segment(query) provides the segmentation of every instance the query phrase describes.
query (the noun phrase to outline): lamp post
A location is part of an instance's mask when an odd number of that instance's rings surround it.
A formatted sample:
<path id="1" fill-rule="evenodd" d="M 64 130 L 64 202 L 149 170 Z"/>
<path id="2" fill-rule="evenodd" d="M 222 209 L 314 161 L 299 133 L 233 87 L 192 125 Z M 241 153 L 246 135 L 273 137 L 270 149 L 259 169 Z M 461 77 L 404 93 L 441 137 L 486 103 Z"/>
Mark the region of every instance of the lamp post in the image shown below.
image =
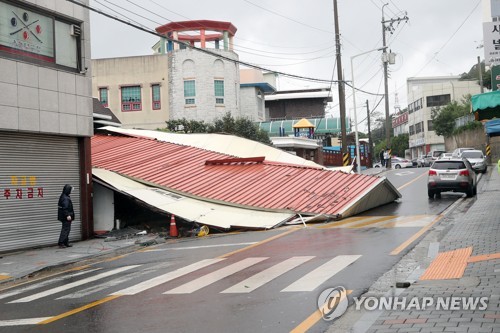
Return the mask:
<path id="1" fill-rule="evenodd" d="M 367 51 L 353 56 L 351 56 L 351 80 L 352 86 L 353 106 L 354 112 L 355 134 L 355 139 L 356 155 L 357 173 L 359 174 L 361 170 L 360 158 L 359 143 L 358 131 L 357 114 L 356 104 L 355 91 L 355 86 L 354 75 L 353 62 L 354 58 L 364 55 L 371 52 L 384 50 L 388 47 L 384 45 L 384 47 Z"/>

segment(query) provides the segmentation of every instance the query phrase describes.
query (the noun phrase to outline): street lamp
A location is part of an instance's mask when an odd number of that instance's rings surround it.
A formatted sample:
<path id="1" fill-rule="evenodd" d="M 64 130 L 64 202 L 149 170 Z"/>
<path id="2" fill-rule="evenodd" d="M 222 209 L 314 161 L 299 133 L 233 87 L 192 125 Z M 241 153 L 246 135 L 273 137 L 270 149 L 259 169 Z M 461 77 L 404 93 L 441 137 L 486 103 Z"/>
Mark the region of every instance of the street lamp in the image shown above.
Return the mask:
<path id="1" fill-rule="evenodd" d="M 351 57 L 351 78 L 352 88 L 353 104 L 354 112 L 355 134 L 355 139 L 356 155 L 357 173 L 359 174 L 361 170 L 360 158 L 359 143 L 358 131 L 357 114 L 355 92 L 354 74 L 353 65 L 353 59 L 371 52 L 384 50 L 388 47 L 387 46 L 383 46 L 385 47 L 375 49 L 368 51 L 352 56 Z"/>

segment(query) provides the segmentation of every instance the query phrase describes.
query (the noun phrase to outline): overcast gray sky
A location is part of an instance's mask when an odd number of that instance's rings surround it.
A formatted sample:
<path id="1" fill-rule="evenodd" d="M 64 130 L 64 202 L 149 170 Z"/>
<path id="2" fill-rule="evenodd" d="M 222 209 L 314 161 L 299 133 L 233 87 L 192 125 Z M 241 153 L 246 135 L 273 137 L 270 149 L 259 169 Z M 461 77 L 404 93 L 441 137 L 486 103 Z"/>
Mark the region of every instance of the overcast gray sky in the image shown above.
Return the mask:
<path id="1" fill-rule="evenodd" d="M 337 79 L 335 67 L 335 45 L 333 0 L 215 0 L 211 1 L 193 0 L 172 1 L 166 0 L 90 0 L 90 5 L 112 15 L 137 22 L 150 29 L 170 22 L 203 19 L 231 22 L 237 29 L 234 42 L 240 60 L 274 70 L 302 76 L 328 80 Z M 394 25 L 393 33 L 386 32 L 387 46 L 396 54 L 396 64 L 390 66 L 389 95 L 390 113 L 394 113 L 396 92 L 402 109 L 409 103 L 406 94 L 406 79 L 410 77 L 456 75 L 466 72 L 477 62 L 477 56 L 484 57 L 484 50 L 478 47 L 482 44 L 483 5 L 481 0 L 338 0 L 339 23 L 342 47 L 342 64 L 345 80 L 351 80 L 351 56 L 382 47 L 382 6 L 387 3 L 383 10 L 385 20 L 407 16 L 410 20 Z M 157 37 L 114 21 L 99 14 L 91 13 L 91 40 L 92 58 L 122 57 L 151 54 L 151 46 L 158 41 Z M 355 86 L 373 94 L 355 93 L 358 107 L 368 99 L 371 109 L 378 104 L 377 110 L 384 114 L 384 104 L 376 94 L 384 94 L 383 74 L 379 51 L 354 58 Z M 329 84 L 297 80 L 281 77 L 277 85 L 280 90 L 323 87 Z M 329 115 L 339 117 L 337 85 L 332 85 L 333 101 L 329 107 Z M 348 115 L 352 116 L 353 108 L 350 88 L 346 86 L 346 106 Z M 362 120 L 367 111 L 358 108 L 358 120 Z"/>

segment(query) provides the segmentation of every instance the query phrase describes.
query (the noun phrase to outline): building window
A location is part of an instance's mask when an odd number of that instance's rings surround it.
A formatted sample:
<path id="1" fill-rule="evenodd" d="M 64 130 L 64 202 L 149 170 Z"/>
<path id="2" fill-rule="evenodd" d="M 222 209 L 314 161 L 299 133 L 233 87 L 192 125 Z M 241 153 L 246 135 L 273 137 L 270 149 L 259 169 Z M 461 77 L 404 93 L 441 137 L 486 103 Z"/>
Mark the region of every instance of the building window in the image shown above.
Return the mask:
<path id="1" fill-rule="evenodd" d="M 427 123 L 427 127 L 428 131 L 433 131 L 433 125 L 432 120 L 428 120 Z"/>
<path id="2" fill-rule="evenodd" d="M 195 89 L 195 80 L 185 80 L 184 83 L 184 90 L 185 104 L 188 105 L 194 105 L 195 103 L 196 90 Z"/>
<path id="3" fill-rule="evenodd" d="M 131 111 L 142 111 L 141 92 L 141 86 L 129 86 L 127 87 L 122 87 L 121 89 L 122 111 L 126 112 Z"/>
<path id="4" fill-rule="evenodd" d="M 414 135 L 415 133 L 414 129 L 414 125 L 410 125 L 409 128 L 409 135 Z"/>
<path id="5" fill-rule="evenodd" d="M 451 98 L 450 94 L 445 94 L 443 95 L 427 96 L 427 107 L 437 107 L 445 105 L 451 102 Z"/>
<path id="6" fill-rule="evenodd" d="M 224 104 L 224 81 L 222 80 L 214 80 L 214 88 L 215 98 L 216 104 Z"/>
<path id="7" fill-rule="evenodd" d="M 106 88 L 99 88 L 99 99 L 101 103 L 104 107 L 108 107 L 108 89 Z"/>
<path id="8" fill-rule="evenodd" d="M 153 110 L 157 110 L 161 109 L 161 104 L 160 89 L 160 85 L 158 84 L 154 84 L 151 86 L 152 90 L 152 108 Z"/>

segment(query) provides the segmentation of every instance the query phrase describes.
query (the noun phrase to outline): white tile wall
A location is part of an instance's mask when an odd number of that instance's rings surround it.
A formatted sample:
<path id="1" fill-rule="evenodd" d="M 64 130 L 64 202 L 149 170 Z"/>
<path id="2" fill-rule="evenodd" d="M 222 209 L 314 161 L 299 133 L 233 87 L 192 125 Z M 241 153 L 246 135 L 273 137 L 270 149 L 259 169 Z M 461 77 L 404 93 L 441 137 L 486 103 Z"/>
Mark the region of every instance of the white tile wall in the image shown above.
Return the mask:
<path id="1" fill-rule="evenodd" d="M 18 106 L 21 108 L 39 109 L 39 96 L 38 89 L 36 88 L 28 87 L 19 85 L 18 88 L 18 95 L 17 93 L 18 101 Z"/>
<path id="2" fill-rule="evenodd" d="M 32 1 L 34 2 L 41 7 L 43 7 L 51 10 L 55 10 L 56 8 L 56 1 L 59 2 L 61 1 L 59 0 L 35 0 L 37 1 Z"/>
<path id="3" fill-rule="evenodd" d="M 73 12 L 73 7 L 76 6 L 71 3 L 67 1 L 57 0 L 55 6 L 55 10 L 60 13 L 69 16 L 73 16 L 74 10 Z"/>
<path id="4" fill-rule="evenodd" d="M 37 66 L 32 65 L 30 64 L 18 62 L 17 66 L 18 84 L 21 85 L 29 87 L 38 88 L 39 84 L 38 71 Z"/>
<path id="5" fill-rule="evenodd" d="M 73 134 L 77 133 L 77 116 L 75 115 L 59 113 L 59 130 L 61 134 Z"/>
<path id="6" fill-rule="evenodd" d="M 76 75 L 76 95 L 83 96 L 91 96 L 91 89 L 92 85 L 91 78 L 84 75 Z"/>
<path id="7" fill-rule="evenodd" d="M 17 63 L 14 61 L 9 60 L 0 58 L 0 67 L 1 69 L 0 82 L 8 83 L 17 84 Z"/>
<path id="8" fill-rule="evenodd" d="M 59 112 L 61 113 L 72 114 L 76 114 L 76 108 L 77 110 L 76 103 L 76 96 L 71 94 L 67 94 L 59 92 L 58 94 L 59 98 Z"/>
<path id="9" fill-rule="evenodd" d="M 19 128 L 19 112 L 17 107 L 12 107 L 1 105 L 0 106 L 0 128 L 6 128 L 16 130 Z"/>
<path id="10" fill-rule="evenodd" d="M 39 88 L 41 89 L 45 89 L 55 91 L 59 90 L 58 89 L 58 75 L 56 70 L 51 69 L 43 67 L 39 67 L 38 72 L 39 70 Z"/>
<path id="11" fill-rule="evenodd" d="M 59 113 L 56 112 L 40 111 L 40 132 L 53 133 L 59 133 L 59 124 L 60 126 L 59 117 Z"/>
<path id="12" fill-rule="evenodd" d="M 18 86 L 14 84 L 12 84 L 0 82 L 0 106 L 10 106 L 17 107 L 18 105 L 17 93 L 18 91 Z"/>
<path id="13" fill-rule="evenodd" d="M 90 97 L 77 96 L 76 98 L 77 102 L 77 106 L 76 111 L 77 115 L 90 116 L 92 116 L 92 109 L 93 107 L 92 98 Z"/>
<path id="14" fill-rule="evenodd" d="M 94 118 L 87 116 L 77 116 L 77 133 L 80 135 L 88 135 L 88 133 L 93 133 L 93 126 L 92 119 Z"/>
<path id="15" fill-rule="evenodd" d="M 56 112 L 59 110 L 59 102 L 58 93 L 57 91 L 45 90 L 40 89 L 39 92 L 40 104 L 39 102 L 40 107 L 40 111 L 41 110 Z"/>
<path id="16" fill-rule="evenodd" d="M 39 114 L 39 110 L 33 109 L 19 108 L 19 130 L 34 131 L 38 132 L 39 130 L 40 123 Z"/>
<path id="17" fill-rule="evenodd" d="M 76 83 L 75 74 L 64 72 L 59 71 L 58 73 L 57 71 L 58 79 L 58 86 L 59 92 L 61 92 L 71 94 L 75 94 L 76 92 Z"/>

